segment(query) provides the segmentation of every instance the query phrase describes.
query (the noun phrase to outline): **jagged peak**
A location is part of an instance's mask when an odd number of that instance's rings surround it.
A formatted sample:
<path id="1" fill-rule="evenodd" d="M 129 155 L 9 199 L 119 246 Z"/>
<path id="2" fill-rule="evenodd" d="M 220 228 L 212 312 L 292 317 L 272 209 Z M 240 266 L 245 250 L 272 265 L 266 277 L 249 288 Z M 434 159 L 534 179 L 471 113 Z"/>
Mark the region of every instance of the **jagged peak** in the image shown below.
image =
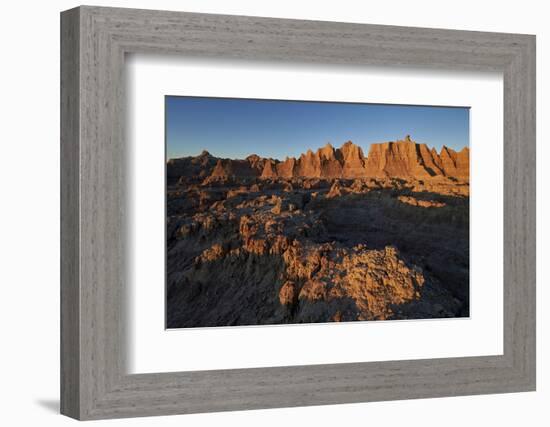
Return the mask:
<path id="1" fill-rule="evenodd" d="M 205 149 L 203 149 L 199 156 L 200 157 L 211 157 L 211 154 Z"/>
<path id="2" fill-rule="evenodd" d="M 405 139 L 400 139 L 393 142 L 390 142 L 390 144 L 405 145 L 418 145 L 418 143 L 416 141 L 412 140 L 410 135 L 407 134 L 404 138 Z"/>
<path id="3" fill-rule="evenodd" d="M 347 142 L 343 143 L 339 149 L 341 151 L 344 153 L 345 153 L 357 150 L 361 150 L 361 148 L 360 146 L 355 144 L 351 141 L 345 141 Z"/>
<path id="4" fill-rule="evenodd" d="M 288 157 L 288 155 L 285 159 L 284 163 L 287 163 L 292 162 L 292 163 L 296 162 L 296 158 L 294 157 Z"/>
<path id="5" fill-rule="evenodd" d="M 442 152 L 446 152 L 447 154 L 458 153 L 469 153 L 470 150 L 468 146 L 465 146 L 459 150 L 458 151 L 446 146 L 447 145 L 443 145 L 440 152 L 440 155 L 444 153 Z M 432 150 L 435 150 L 435 148 L 432 148 Z"/>
<path id="6" fill-rule="evenodd" d="M 276 175 L 276 172 L 274 168 L 275 167 L 275 163 L 271 158 L 270 161 L 266 161 L 262 172 L 262 177 L 272 177 Z"/>
<path id="7" fill-rule="evenodd" d="M 324 147 L 318 149 L 317 152 L 319 155 L 323 155 L 325 157 L 329 159 L 333 158 L 335 153 L 334 147 L 329 143 L 331 142 L 327 142 Z"/>
<path id="8" fill-rule="evenodd" d="M 343 144 L 339 150 L 345 160 L 352 158 L 364 159 L 364 156 L 362 148 L 351 141 L 348 141 Z"/>

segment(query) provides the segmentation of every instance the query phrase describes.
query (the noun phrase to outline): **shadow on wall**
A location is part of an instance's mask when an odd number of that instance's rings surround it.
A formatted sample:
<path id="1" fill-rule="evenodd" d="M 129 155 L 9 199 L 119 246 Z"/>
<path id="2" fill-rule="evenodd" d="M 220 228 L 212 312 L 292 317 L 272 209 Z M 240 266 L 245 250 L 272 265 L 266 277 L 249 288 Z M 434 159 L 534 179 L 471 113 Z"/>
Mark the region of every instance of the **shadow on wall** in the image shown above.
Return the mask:
<path id="1" fill-rule="evenodd" d="M 60 403 L 59 399 L 37 399 L 35 402 L 37 405 L 45 409 L 50 412 L 52 412 L 58 414 L 60 413 Z"/>

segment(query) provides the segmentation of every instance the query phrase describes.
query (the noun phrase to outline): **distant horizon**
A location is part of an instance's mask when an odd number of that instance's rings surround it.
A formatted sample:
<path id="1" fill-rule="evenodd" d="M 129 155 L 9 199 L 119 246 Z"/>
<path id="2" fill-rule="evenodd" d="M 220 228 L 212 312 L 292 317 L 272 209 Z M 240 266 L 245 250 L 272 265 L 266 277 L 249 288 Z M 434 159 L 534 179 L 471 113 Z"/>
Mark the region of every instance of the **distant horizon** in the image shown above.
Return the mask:
<path id="1" fill-rule="evenodd" d="M 196 156 L 205 150 L 216 158 L 243 159 L 252 154 L 281 161 L 288 157 L 298 157 L 309 149 L 314 152 L 328 143 L 338 149 L 349 140 L 361 148 L 367 157 L 370 145 L 403 140 L 409 134 L 412 141 L 436 149 L 439 154 L 444 145 L 458 152 L 469 145 L 469 107 L 452 107 L 303 101 L 165 96 L 166 151 L 167 159 Z"/>

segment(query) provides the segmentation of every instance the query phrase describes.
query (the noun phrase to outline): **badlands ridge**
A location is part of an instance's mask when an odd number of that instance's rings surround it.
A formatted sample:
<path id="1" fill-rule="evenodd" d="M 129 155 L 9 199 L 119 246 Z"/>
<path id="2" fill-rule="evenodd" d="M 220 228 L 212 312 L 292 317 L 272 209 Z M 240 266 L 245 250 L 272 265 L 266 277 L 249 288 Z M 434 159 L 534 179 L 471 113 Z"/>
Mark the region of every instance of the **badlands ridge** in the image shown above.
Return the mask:
<path id="1" fill-rule="evenodd" d="M 189 167 L 189 163 L 196 164 L 196 160 L 201 160 L 198 173 L 212 181 L 219 179 L 259 177 L 263 179 L 272 178 L 323 178 L 327 179 L 342 178 L 350 179 L 372 177 L 412 178 L 423 179 L 434 177 L 450 177 L 468 179 L 469 173 L 469 150 L 467 146 L 458 152 L 444 146 L 439 154 L 434 148 L 430 149 L 426 144 L 417 144 L 408 137 L 401 141 L 371 144 L 368 156 L 365 157 L 361 148 L 350 141 L 346 142 L 339 148 L 335 148 L 329 143 L 315 152 L 309 150 L 298 158 L 288 157 L 283 161 L 260 157 L 253 154 L 242 160 L 213 158 L 206 150 L 197 158 L 191 157 L 169 160 L 169 178 L 184 176 L 191 177 L 197 172 L 197 168 Z"/>

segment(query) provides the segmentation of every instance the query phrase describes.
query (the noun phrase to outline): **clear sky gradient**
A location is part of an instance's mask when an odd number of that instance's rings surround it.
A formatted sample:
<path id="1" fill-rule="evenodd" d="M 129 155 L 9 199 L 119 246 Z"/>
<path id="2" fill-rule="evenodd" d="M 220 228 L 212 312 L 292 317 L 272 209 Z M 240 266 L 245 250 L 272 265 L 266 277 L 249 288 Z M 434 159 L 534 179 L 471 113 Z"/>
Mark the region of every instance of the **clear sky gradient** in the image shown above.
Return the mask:
<path id="1" fill-rule="evenodd" d="M 244 158 L 251 154 L 283 160 L 288 156 L 296 157 L 310 149 L 315 150 L 329 142 L 337 148 L 349 140 L 362 147 L 366 155 L 371 143 L 400 140 L 408 134 L 417 142 L 426 144 L 439 150 L 445 145 L 458 151 L 469 144 L 469 108 L 316 102 L 187 97 L 166 96 L 166 130 L 167 158 L 174 158 L 200 154 L 202 150 L 207 150 L 216 157 L 231 158 Z"/>

